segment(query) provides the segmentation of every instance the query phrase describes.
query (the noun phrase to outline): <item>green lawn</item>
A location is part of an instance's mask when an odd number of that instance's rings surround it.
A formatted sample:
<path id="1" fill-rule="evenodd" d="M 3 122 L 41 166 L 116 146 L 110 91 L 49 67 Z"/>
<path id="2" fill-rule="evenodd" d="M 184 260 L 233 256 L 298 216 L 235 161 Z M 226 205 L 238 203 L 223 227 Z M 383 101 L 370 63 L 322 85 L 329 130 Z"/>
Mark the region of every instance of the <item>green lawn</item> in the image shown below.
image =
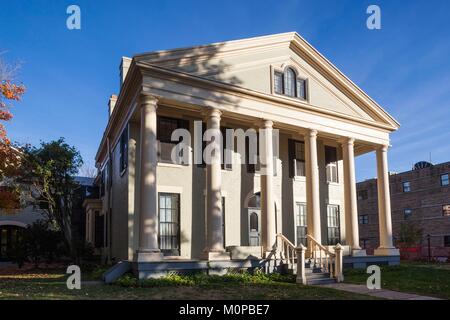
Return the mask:
<path id="1" fill-rule="evenodd" d="M 446 299 L 450 299 L 450 264 L 432 264 L 403 262 L 398 266 L 381 266 L 381 288 L 387 289 L 436 297 Z M 365 273 L 365 269 L 354 269 L 345 271 L 345 282 L 350 283 L 356 283 L 365 284 L 369 275 Z"/>
<path id="2" fill-rule="evenodd" d="M 119 284 L 110 285 L 100 284 L 83 284 L 81 290 L 67 290 L 65 283 L 65 275 L 57 272 L 51 273 L 40 273 L 27 276 L 0 276 L 0 299 L 118 299 L 122 300 L 133 299 L 193 299 L 197 300 L 220 299 L 267 299 L 271 300 L 280 299 L 373 299 L 368 296 L 344 292 L 332 289 L 299 285 L 289 281 L 293 279 L 267 279 L 262 281 L 249 277 L 242 279 L 234 276 L 225 278 L 221 277 L 215 277 L 208 279 L 203 276 L 192 281 L 190 277 L 182 277 L 186 280 L 173 279 L 158 281 L 148 281 L 141 284 L 134 283 L 128 276 Z"/>

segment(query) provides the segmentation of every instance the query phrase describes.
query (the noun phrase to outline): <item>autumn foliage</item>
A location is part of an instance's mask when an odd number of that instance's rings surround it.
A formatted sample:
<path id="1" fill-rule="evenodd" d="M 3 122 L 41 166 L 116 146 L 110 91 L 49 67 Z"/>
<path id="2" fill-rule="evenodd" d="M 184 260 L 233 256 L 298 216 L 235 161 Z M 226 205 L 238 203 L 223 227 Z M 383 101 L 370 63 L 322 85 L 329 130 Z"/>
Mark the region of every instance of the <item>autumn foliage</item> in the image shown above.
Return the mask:
<path id="1" fill-rule="evenodd" d="M 0 83 L 0 178 L 8 174 L 8 172 L 16 168 L 20 159 L 20 152 L 12 146 L 10 140 L 8 139 L 4 122 L 12 120 L 12 114 L 9 109 L 10 107 L 9 102 L 20 100 L 25 91 L 25 87 L 11 82 L 10 80 L 2 80 Z"/>

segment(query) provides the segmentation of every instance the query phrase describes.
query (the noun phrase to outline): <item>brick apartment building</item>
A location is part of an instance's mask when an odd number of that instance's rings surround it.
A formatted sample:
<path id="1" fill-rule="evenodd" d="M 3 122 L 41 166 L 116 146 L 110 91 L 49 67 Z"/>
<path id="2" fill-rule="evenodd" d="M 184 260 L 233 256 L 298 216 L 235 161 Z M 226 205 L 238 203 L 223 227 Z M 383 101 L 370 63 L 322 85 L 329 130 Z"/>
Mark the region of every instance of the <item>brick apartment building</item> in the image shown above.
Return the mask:
<path id="1" fill-rule="evenodd" d="M 431 254 L 435 257 L 450 257 L 450 187 L 449 183 L 450 169 L 450 162 L 433 165 L 427 162 L 419 162 L 414 166 L 413 170 L 390 175 L 390 185 L 394 242 L 398 245 L 400 241 L 400 230 L 403 224 L 415 224 L 422 232 L 422 240 L 418 250 L 423 257 L 428 255 L 428 235 L 430 235 Z M 370 179 L 357 184 L 358 211 L 359 217 L 360 243 L 362 248 L 366 248 L 369 252 L 378 246 L 378 231 L 377 184 L 376 179 Z"/>

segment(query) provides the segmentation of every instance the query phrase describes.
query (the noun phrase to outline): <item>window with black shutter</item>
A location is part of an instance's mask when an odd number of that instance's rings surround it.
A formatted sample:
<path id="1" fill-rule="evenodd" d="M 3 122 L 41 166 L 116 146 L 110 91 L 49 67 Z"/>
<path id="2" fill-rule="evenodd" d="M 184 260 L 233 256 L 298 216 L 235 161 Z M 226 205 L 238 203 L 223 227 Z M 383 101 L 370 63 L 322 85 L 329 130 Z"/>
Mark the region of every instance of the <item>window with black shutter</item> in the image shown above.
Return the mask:
<path id="1" fill-rule="evenodd" d="M 338 181 L 338 175 L 337 154 L 337 148 L 329 146 L 325 146 L 325 152 L 326 170 L 327 182 L 332 182 L 337 183 Z"/>
<path id="2" fill-rule="evenodd" d="M 128 163 L 128 127 L 126 127 L 123 131 L 120 138 L 120 147 L 119 145 L 120 151 L 119 161 L 120 163 L 120 172 L 123 173 L 127 167 Z"/>
<path id="3" fill-rule="evenodd" d="M 305 147 L 304 142 L 293 140 L 288 140 L 289 166 L 289 176 L 292 178 L 296 176 L 305 176 Z"/>
<path id="4" fill-rule="evenodd" d="M 177 119 L 165 117 L 158 117 L 157 124 L 158 155 L 158 162 L 181 164 L 188 165 L 188 163 L 183 163 L 182 158 L 183 158 L 182 149 L 175 162 L 172 161 L 171 154 L 173 149 L 176 145 L 182 141 L 181 137 L 179 141 L 172 141 L 171 138 L 173 132 L 177 129 L 184 129 L 189 130 L 189 121 L 181 119 Z"/>
<path id="5" fill-rule="evenodd" d="M 253 161 L 250 161 L 251 157 L 255 156 L 255 155 L 250 155 L 250 137 L 248 136 L 245 137 L 245 148 L 246 148 L 245 152 L 247 171 L 249 173 L 255 173 L 259 168 L 259 151 L 260 153 L 259 146 L 259 134 L 257 133 L 256 135 L 256 159 L 253 159 Z"/>

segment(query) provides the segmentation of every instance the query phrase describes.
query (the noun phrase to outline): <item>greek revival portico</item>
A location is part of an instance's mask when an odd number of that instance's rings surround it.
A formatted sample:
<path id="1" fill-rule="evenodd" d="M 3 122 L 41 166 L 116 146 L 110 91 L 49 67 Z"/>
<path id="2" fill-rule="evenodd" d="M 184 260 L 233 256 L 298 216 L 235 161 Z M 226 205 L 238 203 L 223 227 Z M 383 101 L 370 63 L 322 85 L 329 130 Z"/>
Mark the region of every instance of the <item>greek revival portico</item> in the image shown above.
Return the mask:
<path id="1" fill-rule="evenodd" d="M 145 53 L 122 59 L 120 93 L 109 100 L 110 116 L 96 158 L 104 188 L 102 204 L 105 221 L 107 251 L 111 259 L 126 260 L 145 265 L 170 259 L 201 261 L 208 264 L 212 261 L 236 261 L 234 254 L 240 250 L 254 250 L 246 256 L 271 258 L 276 256 L 281 238 L 299 248 L 298 229 L 306 232 L 303 239 L 329 250 L 338 242 L 338 250 L 353 258 L 366 257 L 366 251 L 360 246 L 355 171 L 355 157 L 375 151 L 378 180 L 378 199 L 380 243 L 374 254 L 380 256 L 399 256 L 393 244 L 387 154 L 391 135 L 400 125 L 372 99 L 345 76 L 296 32 L 282 34 L 246 39 L 189 48 Z M 187 127 L 194 136 L 196 120 L 216 136 L 225 128 L 259 130 L 258 170 L 244 169 L 242 154 L 234 149 L 231 156 L 238 164 L 227 170 L 221 163 L 223 149 L 215 139 L 206 139 L 207 148 L 214 150 L 210 161 L 200 165 L 183 165 L 161 161 L 161 144 L 166 148 L 171 145 L 170 130 Z M 178 231 L 175 247 L 165 248 L 161 245 L 161 214 L 165 219 L 169 211 L 172 221 L 163 221 L 165 229 L 174 226 Z M 335 163 L 339 179 L 329 180 L 327 176 L 330 161 Z M 337 225 L 331 226 L 328 214 L 340 220 Z M 328 233 L 332 226 L 339 234 L 333 237 Z M 280 149 L 274 150 L 274 143 L 279 137 Z M 189 157 L 197 157 L 196 153 L 189 150 Z M 312 247 L 302 254 L 312 254 Z"/>
<path id="2" fill-rule="evenodd" d="M 139 247 L 136 256 L 138 262 L 162 260 L 163 256 L 159 250 L 157 238 L 158 231 L 157 214 L 157 186 L 156 175 L 157 165 L 156 114 L 158 106 L 158 98 L 144 93 L 140 98 L 140 122 L 141 140 L 140 165 L 141 175 L 140 228 Z M 203 258 L 207 260 L 226 260 L 231 258 L 223 245 L 221 175 L 221 153 L 214 152 L 210 163 L 206 165 L 206 225 L 205 232 L 206 243 Z M 267 119 L 255 119 L 261 129 L 265 129 L 265 133 L 262 137 L 261 163 L 264 174 L 260 174 L 261 184 L 262 250 L 263 256 L 269 256 L 276 248 L 276 240 L 273 186 L 273 164 L 274 158 L 272 130 L 274 126 L 274 121 Z M 343 175 L 345 198 L 345 225 L 346 229 L 345 242 L 349 247 L 353 256 L 367 255 L 359 245 L 359 238 L 354 151 L 355 139 L 351 137 L 336 137 L 342 148 L 344 170 Z M 306 161 L 307 230 L 309 234 L 321 244 L 321 224 L 318 163 L 317 156 L 317 139 L 322 133 L 315 129 L 305 128 L 298 128 L 299 132 L 303 132 L 305 141 Z M 375 251 L 375 255 L 398 255 L 397 249 L 393 246 L 388 176 L 387 152 L 388 146 L 384 145 L 373 146 L 376 153 L 378 177 L 380 238 L 380 247 Z M 221 120 L 223 113 L 219 108 L 209 108 L 205 112 L 206 127 L 220 134 Z M 208 143 L 216 150 L 220 150 L 218 141 L 213 140 Z"/>

